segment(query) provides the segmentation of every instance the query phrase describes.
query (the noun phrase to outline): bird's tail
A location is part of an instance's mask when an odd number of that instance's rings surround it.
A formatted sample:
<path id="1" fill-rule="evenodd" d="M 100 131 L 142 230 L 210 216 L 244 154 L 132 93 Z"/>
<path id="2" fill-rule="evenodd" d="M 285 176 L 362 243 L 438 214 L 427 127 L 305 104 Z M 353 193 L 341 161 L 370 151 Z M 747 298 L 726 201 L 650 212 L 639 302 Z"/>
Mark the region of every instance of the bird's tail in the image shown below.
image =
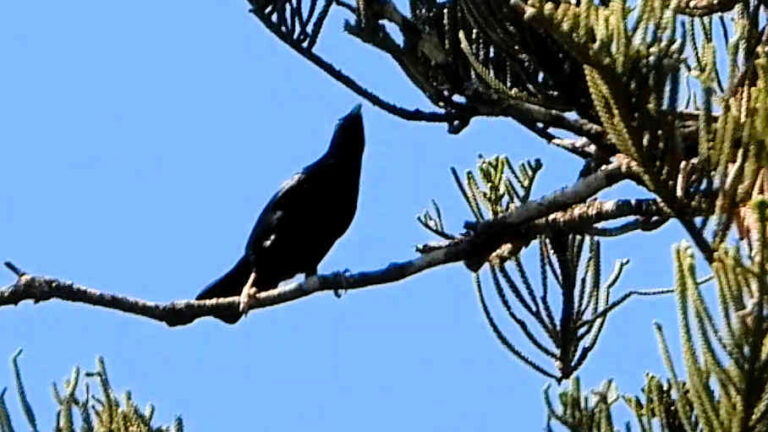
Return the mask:
<path id="1" fill-rule="evenodd" d="M 247 282 L 251 272 L 249 266 L 245 257 L 242 257 L 228 272 L 204 288 L 197 296 L 196 300 L 210 299 L 237 296 L 241 293 L 243 288 Z"/>
<path id="2" fill-rule="evenodd" d="M 196 300 L 212 299 L 238 296 L 248 281 L 251 271 L 249 264 L 246 258 L 242 257 L 228 272 L 208 285 L 197 295 Z M 232 316 L 222 317 L 217 317 L 230 324 L 239 320 L 241 314 L 233 314 Z"/>

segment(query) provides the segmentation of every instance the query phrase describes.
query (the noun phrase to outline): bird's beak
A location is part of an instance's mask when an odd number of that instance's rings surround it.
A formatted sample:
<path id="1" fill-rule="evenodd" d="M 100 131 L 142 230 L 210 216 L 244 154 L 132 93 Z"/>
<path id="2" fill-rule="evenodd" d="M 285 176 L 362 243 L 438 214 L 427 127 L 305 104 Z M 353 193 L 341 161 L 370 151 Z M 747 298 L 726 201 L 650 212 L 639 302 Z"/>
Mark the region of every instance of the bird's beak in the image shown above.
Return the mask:
<path id="1" fill-rule="evenodd" d="M 361 115 L 362 104 L 358 103 L 360 104 L 355 105 L 349 113 L 348 116 L 355 115 Z"/>

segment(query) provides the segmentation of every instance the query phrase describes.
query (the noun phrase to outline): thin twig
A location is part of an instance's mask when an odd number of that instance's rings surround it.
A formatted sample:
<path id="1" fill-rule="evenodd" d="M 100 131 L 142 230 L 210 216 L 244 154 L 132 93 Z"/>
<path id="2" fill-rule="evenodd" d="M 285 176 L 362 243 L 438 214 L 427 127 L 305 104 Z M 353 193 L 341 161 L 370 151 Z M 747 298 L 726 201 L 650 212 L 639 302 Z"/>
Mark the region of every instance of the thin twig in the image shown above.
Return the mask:
<path id="1" fill-rule="evenodd" d="M 4 262 L 5 267 L 6 267 L 19 278 L 20 278 L 26 275 L 27 274 L 18 267 L 11 262 L 10 261 L 6 261 L 7 262 Z"/>
<path id="2" fill-rule="evenodd" d="M 599 237 L 614 237 L 623 235 L 637 230 L 648 231 L 652 231 L 658 229 L 669 221 L 669 217 L 663 217 L 650 220 L 646 218 L 639 218 L 614 227 L 593 227 L 587 231 L 588 234 Z"/>
<path id="3" fill-rule="evenodd" d="M 580 328 L 590 325 L 601 318 L 605 316 L 622 304 L 627 300 L 633 296 L 653 296 L 666 295 L 674 293 L 675 288 L 664 288 L 662 289 L 634 290 L 624 293 L 624 294 L 594 315 L 587 320 L 580 322 L 579 327 Z M 699 286 L 713 280 L 714 276 L 708 276 L 698 281 L 697 284 Z"/>

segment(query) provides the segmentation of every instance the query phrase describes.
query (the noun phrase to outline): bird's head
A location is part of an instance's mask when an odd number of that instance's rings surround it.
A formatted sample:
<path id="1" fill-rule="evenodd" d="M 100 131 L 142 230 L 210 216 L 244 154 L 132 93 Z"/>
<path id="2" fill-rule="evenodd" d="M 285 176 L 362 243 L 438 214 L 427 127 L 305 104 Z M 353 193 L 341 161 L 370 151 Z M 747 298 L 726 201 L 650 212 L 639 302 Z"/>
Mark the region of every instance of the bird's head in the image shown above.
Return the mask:
<path id="1" fill-rule="evenodd" d="M 365 143 L 363 122 L 361 110 L 361 104 L 357 104 L 348 114 L 338 120 L 328 151 L 328 153 L 333 155 L 334 159 L 351 157 L 359 160 L 363 152 Z"/>

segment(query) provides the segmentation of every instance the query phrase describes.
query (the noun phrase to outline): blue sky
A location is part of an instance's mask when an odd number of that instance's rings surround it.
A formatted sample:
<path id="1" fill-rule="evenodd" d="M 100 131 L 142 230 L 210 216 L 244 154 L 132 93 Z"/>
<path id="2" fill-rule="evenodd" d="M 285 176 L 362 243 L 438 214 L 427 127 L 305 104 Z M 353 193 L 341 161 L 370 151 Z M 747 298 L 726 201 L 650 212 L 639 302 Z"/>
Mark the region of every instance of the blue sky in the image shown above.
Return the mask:
<path id="1" fill-rule="evenodd" d="M 0 256 L 33 273 L 60 277 L 102 290 L 158 301 L 190 298 L 238 259 L 257 214 L 281 182 L 324 151 L 337 118 L 361 100 L 286 48 L 248 14 L 245 0 L 138 2 L 125 3 L 78 0 L 66 3 L 43 0 L 36 2 L 0 1 L 0 142 L 3 148 L 0 180 Z M 174 330 L 143 318 L 56 301 L 0 308 L 0 360 L 20 348 L 28 392 L 44 430 L 53 422 L 50 383 L 65 378 L 75 363 L 90 369 L 97 355 L 104 355 L 116 389 L 131 388 L 139 403 L 154 402 L 162 423 L 182 414 L 189 431 L 390 430 L 453 431 L 541 430 L 545 417 L 540 391 L 547 382 L 517 362 L 496 342 L 483 318 L 467 270 L 455 264 L 389 286 L 351 292 L 340 300 L 327 293 L 252 314 L 233 327 L 209 318 Z M 320 272 L 373 269 L 414 256 L 413 246 L 433 239 L 413 219 L 434 199 L 441 203 L 448 225 L 458 230 L 468 214 L 450 177 L 449 167 L 472 168 L 478 154 L 506 153 L 515 161 L 539 156 L 546 163 L 535 196 L 551 191 L 574 179 L 580 166 L 573 158 L 547 146 L 510 121 L 477 119 L 459 136 L 448 135 L 444 126 L 403 122 L 364 103 L 367 141 L 358 212 L 352 227 L 321 264 Z M 602 339 L 581 374 L 585 384 L 592 387 L 611 375 L 626 393 L 639 390 L 645 371 L 663 372 L 650 324 L 657 318 L 674 338 L 675 311 L 673 298 L 633 300 L 612 316 Z M 343 15 L 338 11 L 328 22 L 319 50 L 370 88 L 403 105 L 430 107 L 390 60 L 340 32 Z M 658 232 L 604 242 L 606 274 L 615 259 L 628 257 L 633 260 L 617 291 L 671 285 L 670 245 L 684 237 L 678 228 L 670 225 Z M 0 387 L 12 385 L 10 370 L 0 369 Z M 0 286 L 12 283 L 12 274 L 0 271 Z M 15 399 L 9 399 L 18 424 L 22 421 Z"/>

